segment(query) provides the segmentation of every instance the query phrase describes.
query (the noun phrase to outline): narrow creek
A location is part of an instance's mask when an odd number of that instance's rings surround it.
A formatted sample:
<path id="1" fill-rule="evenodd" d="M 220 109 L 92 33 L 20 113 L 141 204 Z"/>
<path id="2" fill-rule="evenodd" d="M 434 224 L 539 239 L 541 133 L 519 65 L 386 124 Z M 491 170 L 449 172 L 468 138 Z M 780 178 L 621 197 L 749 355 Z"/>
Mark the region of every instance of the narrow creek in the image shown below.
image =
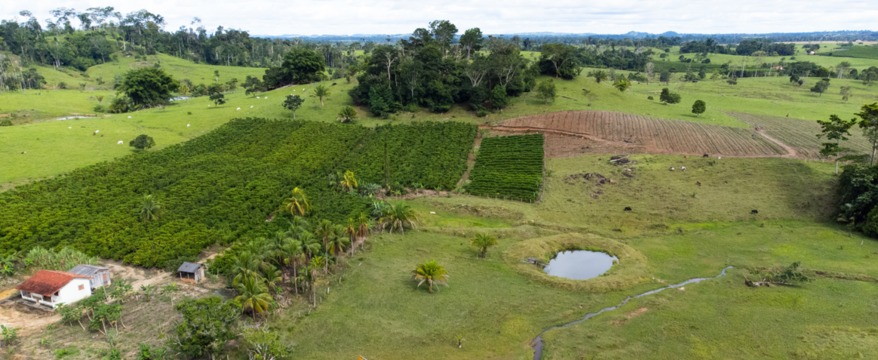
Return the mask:
<path id="1" fill-rule="evenodd" d="M 637 299 L 658 293 L 667 289 L 678 288 L 691 284 L 718 278 L 726 275 L 727 271 L 734 266 L 726 266 L 718 275 L 711 277 L 702 277 L 689 279 L 679 283 L 673 284 L 652 290 L 636 295 L 627 297 L 617 305 L 604 308 L 598 311 L 585 314 L 583 317 L 563 324 L 554 325 L 544 329 L 532 340 L 531 345 L 534 351 L 534 360 L 541 360 L 544 344 L 542 335 L 549 331 L 556 329 L 565 328 L 586 321 L 604 313 L 616 310 L 625 305 L 633 299 Z"/>

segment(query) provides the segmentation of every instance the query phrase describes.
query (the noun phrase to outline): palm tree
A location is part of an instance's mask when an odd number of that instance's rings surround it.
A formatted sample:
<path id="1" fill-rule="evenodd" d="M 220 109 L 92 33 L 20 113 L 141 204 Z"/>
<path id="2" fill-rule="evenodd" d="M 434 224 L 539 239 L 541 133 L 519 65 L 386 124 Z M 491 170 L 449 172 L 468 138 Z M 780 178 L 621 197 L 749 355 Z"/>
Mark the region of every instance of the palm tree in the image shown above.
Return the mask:
<path id="1" fill-rule="evenodd" d="M 330 236 L 328 244 L 329 248 L 329 253 L 335 257 L 341 254 L 343 254 L 345 249 L 351 244 L 351 240 L 349 236 L 344 236 L 346 235 L 346 231 L 345 227 L 338 225 L 333 225 L 332 232 L 332 236 Z"/>
<path id="2" fill-rule="evenodd" d="M 339 181 L 339 185 L 344 189 L 348 191 L 355 191 L 358 187 L 358 182 L 355 175 L 353 171 L 349 170 L 346 170 L 341 181 Z"/>
<path id="3" fill-rule="evenodd" d="M 276 294 L 279 293 L 280 286 L 283 282 L 283 273 L 278 268 L 269 265 L 262 268 L 261 272 L 264 282 L 268 289 Z"/>
<path id="4" fill-rule="evenodd" d="M 142 219 L 147 222 L 157 220 L 159 219 L 159 215 L 161 208 L 161 204 L 154 198 L 152 194 L 145 194 L 141 200 L 140 213 Z"/>
<path id="5" fill-rule="evenodd" d="M 314 230 L 315 236 L 321 240 L 325 258 L 328 259 L 330 251 L 330 243 L 335 242 L 335 237 L 337 237 L 336 229 L 334 224 L 330 220 L 323 219 L 316 225 Z M 324 271 L 328 273 L 328 261 L 326 261 Z"/>
<path id="6" fill-rule="evenodd" d="M 293 217 L 297 216 L 305 216 L 308 211 L 310 211 L 310 204 L 306 195 L 304 191 L 298 187 L 295 187 L 292 191 L 291 197 L 286 199 L 285 208 L 290 212 Z"/>
<path id="7" fill-rule="evenodd" d="M 313 96 L 318 98 L 320 103 L 320 106 L 323 107 L 324 105 L 324 99 L 328 97 L 330 95 L 330 91 L 329 88 L 322 84 L 318 84 L 313 90 Z"/>
<path id="8" fill-rule="evenodd" d="M 488 248 L 497 244 L 497 239 L 491 235 L 485 234 L 478 234 L 472 239 L 471 244 L 479 249 L 479 257 L 483 258 L 486 257 L 487 252 Z"/>
<path id="9" fill-rule="evenodd" d="M 403 233 L 406 228 L 414 228 L 417 218 L 413 209 L 404 203 L 397 203 L 395 204 L 391 204 L 386 208 L 385 213 L 379 220 L 383 227 L 392 233 L 394 230 L 398 230 Z"/>
<path id="10" fill-rule="evenodd" d="M 292 236 L 297 237 L 304 232 L 311 230 L 311 226 L 307 219 L 300 217 L 294 217 L 290 223 L 288 230 L 287 230 Z"/>
<path id="11" fill-rule="evenodd" d="M 311 295 L 312 306 L 316 306 L 316 290 L 314 285 L 318 272 L 321 267 L 325 266 L 326 260 L 321 256 L 312 257 L 308 266 L 307 278 L 309 286 L 310 295 Z"/>
<path id="12" fill-rule="evenodd" d="M 273 300 L 266 286 L 257 275 L 253 274 L 242 277 L 240 282 L 236 285 L 239 295 L 235 297 L 235 301 L 241 308 L 244 313 L 249 312 L 255 318 L 256 314 L 261 314 L 269 309 Z"/>
<path id="13" fill-rule="evenodd" d="M 244 250 L 235 255 L 233 262 L 233 271 L 236 275 L 233 279 L 233 285 L 237 286 L 245 278 L 249 276 L 258 276 L 260 269 L 262 266 L 262 261 L 255 256 L 250 251 Z"/>
<path id="14" fill-rule="evenodd" d="M 412 271 L 414 280 L 419 280 L 418 287 L 427 282 L 428 286 L 428 290 L 431 294 L 433 292 L 434 284 L 442 284 L 447 286 L 447 280 L 448 276 L 444 267 L 440 265 L 433 259 L 422 264 L 418 264 L 415 270 Z"/>
<path id="15" fill-rule="evenodd" d="M 354 255 L 356 245 L 357 225 L 356 221 L 353 218 L 349 217 L 345 226 L 344 227 L 344 233 L 348 238 L 350 242 L 351 246 L 350 247 L 350 252 L 351 250 L 350 256 Z"/>
<path id="16" fill-rule="evenodd" d="M 314 256 L 320 252 L 321 248 L 320 240 L 312 233 L 307 231 L 299 235 L 298 239 L 300 240 L 303 252 L 306 256 L 306 261 L 310 261 Z"/>
<path id="17" fill-rule="evenodd" d="M 294 237 L 290 236 L 285 238 L 281 248 L 284 253 L 284 265 L 288 266 L 291 270 L 291 277 L 293 280 L 294 290 L 298 295 L 298 266 L 303 259 L 305 254 L 303 250 L 302 241 Z"/>

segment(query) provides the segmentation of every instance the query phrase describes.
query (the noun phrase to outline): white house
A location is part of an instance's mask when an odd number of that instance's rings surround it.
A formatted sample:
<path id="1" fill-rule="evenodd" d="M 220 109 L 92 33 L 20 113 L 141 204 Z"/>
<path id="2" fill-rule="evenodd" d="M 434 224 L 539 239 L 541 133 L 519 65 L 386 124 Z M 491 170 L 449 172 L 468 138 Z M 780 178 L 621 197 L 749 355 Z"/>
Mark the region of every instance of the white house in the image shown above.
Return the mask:
<path id="1" fill-rule="evenodd" d="M 16 287 L 20 292 L 23 299 L 29 301 L 55 309 L 60 304 L 71 304 L 92 295 L 89 277 L 60 271 L 40 270 L 30 278 Z"/>

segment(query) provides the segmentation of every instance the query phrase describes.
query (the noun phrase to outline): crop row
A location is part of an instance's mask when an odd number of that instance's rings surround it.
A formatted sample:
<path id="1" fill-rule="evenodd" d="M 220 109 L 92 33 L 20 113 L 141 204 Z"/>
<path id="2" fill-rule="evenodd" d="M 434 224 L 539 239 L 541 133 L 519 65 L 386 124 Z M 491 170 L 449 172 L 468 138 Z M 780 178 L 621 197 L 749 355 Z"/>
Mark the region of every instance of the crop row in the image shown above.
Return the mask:
<path id="1" fill-rule="evenodd" d="M 736 128 L 682 121 L 655 119 L 637 115 L 600 111 L 570 111 L 550 114 L 523 117 L 504 122 L 503 126 L 523 127 L 558 131 L 611 142 L 624 146 L 642 146 L 650 151 L 689 154 L 700 154 L 704 153 L 734 156 L 774 156 L 786 153 L 781 148 L 754 133 L 753 129 Z"/>
<path id="2" fill-rule="evenodd" d="M 476 130 L 474 126 L 452 123 L 433 123 L 372 129 L 356 126 L 308 122 L 237 119 L 197 139 L 159 151 L 134 153 L 118 160 L 82 168 L 56 178 L 18 187 L 0 195 L 0 254 L 29 249 L 38 245 L 45 247 L 72 246 L 90 254 L 144 266 L 167 266 L 195 256 L 205 247 L 215 243 L 230 243 L 242 238 L 266 235 L 285 225 L 285 221 L 266 221 L 283 215 L 282 204 L 294 186 L 303 187 L 310 198 L 314 216 L 340 222 L 367 209 L 368 198 L 339 190 L 333 175 L 352 169 L 363 182 L 379 182 L 379 175 L 390 173 L 392 183 L 408 186 L 417 183 L 429 188 L 448 188 L 462 175 Z M 160 206 L 157 220 L 145 221 L 140 217 L 145 195 L 151 195 Z M 436 140 L 434 132 L 454 139 Z"/>
<path id="3" fill-rule="evenodd" d="M 480 196 L 494 197 L 531 202 L 535 201 L 538 197 L 542 184 L 544 164 L 544 138 L 542 134 L 523 135 L 485 138 L 482 142 L 476 162 L 470 177 L 470 182 L 467 186 L 467 191 L 472 194 Z"/>

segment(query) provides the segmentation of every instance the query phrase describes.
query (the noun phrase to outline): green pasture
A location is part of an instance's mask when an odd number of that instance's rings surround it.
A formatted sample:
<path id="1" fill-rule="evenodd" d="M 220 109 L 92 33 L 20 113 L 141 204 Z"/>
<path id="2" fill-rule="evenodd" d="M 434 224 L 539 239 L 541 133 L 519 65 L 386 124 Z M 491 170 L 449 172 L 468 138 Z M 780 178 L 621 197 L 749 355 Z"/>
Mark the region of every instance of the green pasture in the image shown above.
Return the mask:
<path id="1" fill-rule="evenodd" d="M 205 97 L 188 99 L 163 108 L 149 109 L 128 114 L 101 114 L 99 118 L 62 121 L 46 120 L 76 114 L 94 114 L 93 107 L 98 104 L 97 96 L 104 96 L 103 103 L 108 103 L 114 95 L 110 91 L 49 90 L 0 93 L 0 113 L 14 114 L 17 122 L 31 122 L 24 125 L 0 128 L 0 153 L 8 159 L 0 165 L 0 184 L 20 183 L 55 175 L 86 165 L 115 158 L 128 153 L 128 146 L 116 146 L 117 140 L 129 141 L 143 132 L 155 138 L 159 148 L 186 140 L 210 130 L 236 117 L 292 118 L 292 114 L 281 106 L 284 96 L 294 94 L 305 97 L 306 101 L 296 114 L 297 119 L 334 122 L 342 106 L 352 104 L 347 93 L 355 84 L 340 80 L 323 82 L 331 91 L 323 108 L 311 95 L 314 84 L 292 86 L 253 96 L 245 96 L 241 88 L 226 95 L 228 103 L 217 107 Z M 532 93 L 527 93 L 513 101 L 508 109 L 480 118 L 458 105 L 444 115 L 425 112 L 396 114 L 387 119 L 372 117 L 366 109 L 358 108 L 361 124 L 371 126 L 393 122 L 405 123 L 424 120 L 452 120 L 476 123 L 495 123 L 506 119 L 555 111 L 578 110 L 598 110 L 621 111 L 653 117 L 739 127 L 750 127 L 727 112 L 741 112 L 790 118 L 790 121 L 828 119 L 829 115 L 852 116 L 864 103 L 878 101 L 878 91 L 857 81 L 833 79 L 830 89 L 822 97 L 810 92 L 807 83 L 801 87 L 790 85 L 785 77 L 739 79 L 738 85 L 730 85 L 721 80 L 709 80 L 696 83 L 673 82 L 669 85 L 653 82 L 649 84 L 635 84 L 626 92 L 619 92 L 608 82 L 597 83 L 586 75 L 571 81 L 554 80 L 560 94 L 553 104 L 545 104 Z M 682 95 L 681 104 L 665 105 L 657 100 L 662 87 L 666 86 Z M 707 102 L 707 111 L 699 116 L 691 115 L 691 104 L 696 98 Z M 842 101 L 836 90 L 843 84 L 852 86 L 853 98 L 847 102 Z M 45 136 L 52 133 L 72 135 L 79 131 L 81 136 Z M 104 137 L 90 135 L 95 130 L 100 130 Z"/>
<path id="2" fill-rule="evenodd" d="M 635 179 L 604 186 L 604 194 L 596 200 L 586 196 L 590 186 L 582 183 L 567 185 L 560 179 L 574 171 L 614 172 L 598 155 L 548 161 L 550 175 L 542 203 L 534 204 L 460 196 L 421 198 L 412 202 L 420 217 L 420 231 L 370 237 L 368 251 L 348 261 L 347 270 L 320 288 L 322 304 L 314 312 L 299 310 L 276 315 L 270 322 L 302 357 L 324 359 L 363 356 L 367 358 L 528 359 L 534 355 L 528 343 L 546 327 L 566 323 L 640 293 L 693 278 L 716 276 L 725 266 L 734 266 L 727 276 L 633 300 L 619 310 L 603 314 L 590 321 L 545 333 L 545 359 L 635 358 L 833 358 L 857 353 L 850 346 L 865 346 L 860 351 L 867 357 L 878 338 L 870 320 L 878 290 L 869 282 L 821 277 L 800 287 L 747 288 L 743 283 L 752 270 L 801 262 L 804 269 L 863 279 L 878 277 L 872 258 L 878 251 L 878 243 L 822 223 L 832 181 L 828 164 L 779 159 L 723 159 L 716 165 L 698 164 L 702 160 L 671 156 L 637 157 Z M 606 244 L 609 252 L 621 246 L 632 249 L 644 258 L 633 263 L 624 261 L 597 281 L 619 285 L 618 290 L 598 291 L 593 287 L 578 287 L 534 276 L 524 269 L 518 245 L 557 233 L 599 233 L 619 245 Z M 409 274 L 417 262 L 435 258 L 449 270 L 449 285 L 432 294 L 416 287 Z M 486 259 L 478 259 L 468 240 L 483 231 L 500 239 Z M 689 163 L 686 173 L 667 171 L 667 164 Z M 632 268 L 647 272 L 645 277 L 630 277 Z M 702 179 L 702 186 L 691 196 L 694 179 Z M 628 274 L 621 283 L 610 281 L 617 274 Z M 631 204 L 634 211 L 626 214 L 621 207 Z M 322 339 L 337 339 L 327 347 Z"/>
<path id="3" fill-rule="evenodd" d="M 129 56 L 120 56 L 115 60 L 89 68 L 86 73 L 93 80 L 99 77 L 108 83 L 111 89 L 115 75 L 122 75 L 128 71 L 143 67 L 158 65 L 166 72 L 177 80 L 189 79 L 194 84 L 211 84 L 215 82 L 214 71 L 219 71 L 219 82 L 225 83 L 234 78 L 238 79 L 239 87 L 248 75 L 261 78 L 266 69 L 242 67 L 199 64 L 195 64 L 187 60 L 164 54 L 156 54 L 139 59 Z"/>
<path id="4" fill-rule="evenodd" d="M 403 234 L 373 234 L 366 243 L 367 250 L 347 260 L 342 271 L 317 282 L 319 306 L 310 310 L 299 300 L 265 320 L 293 348 L 296 358 L 321 359 L 358 358 L 531 359 L 530 341 L 545 328 L 569 322 L 643 292 L 696 277 L 716 276 L 726 265 L 735 267 L 724 277 L 636 299 L 616 311 L 544 334 L 546 359 L 613 358 L 788 358 L 809 359 L 875 357 L 878 331 L 874 323 L 877 268 L 872 257 L 878 254 L 878 242 L 852 234 L 832 222 L 836 208 L 834 167 L 832 163 L 774 158 L 754 159 L 632 154 L 633 163 L 622 166 L 610 165 L 608 153 L 547 160 L 543 191 L 537 204 L 452 194 L 407 200 L 419 217 L 417 229 Z M 162 54 L 142 62 L 126 57 L 81 73 L 39 68 L 51 85 L 64 81 L 71 89 L 0 93 L 0 113 L 14 119 L 14 126 L 0 128 L 0 190 L 130 154 L 128 142 L 141 133 L 155 137 L 157 150 L 192 139 L 238 117 L 293 118 L 281 105 L 285 95 L 297 94 L 306 98 L 295 119 L 334 122 L 341 107 L 352 103 L 347 93 L 355 84 L 339 80 L 322 82 L 332 91 L 323 107 L 310 94 L 316 84 L 292 86 L 246 97 L 241 89 L 226 93 L 227 103 L 217 107 L 205 97 L 178 101 L 169 106 L 124 114 L 103 114 L 91 119 L 54 120 L 63 116 L 92 113 L 100 95 L 107 104 L 114 96 L 108 85 L 97 86 L 97 77 L 109 83 L 118 73 L 157 62 L 175 78 L 210 83 L 219 68 L 221 82 L 250 75 L 261 76 L 263 70 L 197 65 Z M 611 81 L 596 83 L 585 71 L 574 81 L 555 80 L 559 97 L 548 105 L 531 93 L 513 100 L 507 109 L 481 118 L 457 105 L 449 113 L 405 112 L 380 120 L 359 107 L 360 123 L 367 126 L 430 120 L 494 123 L 521 116 L 569 110 L 609 110 L 662 118 L 738 127 L 752 126 L 728 114 L 734 112 L 787 119 L 790 123 L 827 119 L 831 113 L 850 118 L 863 104 L 878 101 L 878 91 L 857 81 L 833 78 L 829 90 L 820 97 L 808 90 L 816 79 L 808 78 L 801 87 L 791 85 L 786 77 L 746 78 L 731 86 L 721 79 L 687 83 L 683 82 L 635 84 L 624 93 L 614 89 Z M 608 286 L 575 286 L 535 276 L 533 269 L 522 269 L 521 250 L 531 243 L 549 244 L 564 234 L 601 239 L 609 251 L 625 251 L 627 256 L 600 281 Z M 799 260 L 807 274 L 829 273 L 799 287 L 748 288 L 742 284 L 752 269 L 786 265 Z M 432 294 L 416 287 L 409 274 L 417 264 L 434 258 L 449 271 L 449 285 Z M 477 233 L 489 233 L 499 240 L 483 260 L 468 243 Z M 663 105 L 657 100 L 663 86 L 682 95 L 681 104 Z M 853 62 L 867 60 L 799 55 L 809 61 Z M 571 176 L 595 172 L 612 180 L 606 184 Z M 697 99 L 707 102 L 707 113 L 691 115 L 691 104 Z M 840 86 L 852 86 L 853 97 L 845 103 L 837 92 Z M 166 334 L 149 334 L 143 338 L 165 338 Z"/>

